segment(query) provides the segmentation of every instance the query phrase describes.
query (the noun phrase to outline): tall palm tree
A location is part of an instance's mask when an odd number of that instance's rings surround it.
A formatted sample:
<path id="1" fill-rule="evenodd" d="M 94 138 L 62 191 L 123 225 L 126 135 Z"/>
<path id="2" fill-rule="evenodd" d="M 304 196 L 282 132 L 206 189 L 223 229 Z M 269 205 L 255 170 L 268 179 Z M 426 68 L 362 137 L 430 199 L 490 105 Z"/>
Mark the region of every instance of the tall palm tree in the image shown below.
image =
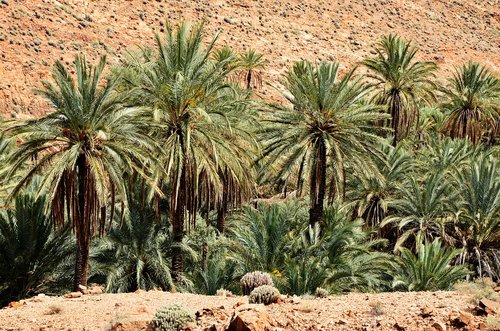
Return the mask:
<path id="1" fill-rule="evenodd" d="M 264 121 L 269 125 L 262 130 L 262 138 L 264 142 L 264 168 L 271 169 L 276 166 L 278 180 L 285 183 L 295 179 L 300 187 L 304 174 L 309 173 L 310 221 L 311 226 L 322 221 L 327 178 L 327 168 L 331 168 L 334 174 L 344 174 L 347 163 L 356 172 L 377 170 L 371 157 L 379 154 L 374 144 L 380 140 L 372 131 L 371 122 L 386 117 L 379 111 L 379 107 L 361 102 L 369 91 L 367 86 L 354 76 L 354 69 L 339 79 L 339 65 L 335 63 L 322 63 L 315 65 L 308 62 L 298 62 L 286 74 L 282 83 L 288 91 L 285 95 L 293 105 L 292 109 L 281 105 L 272 105 L 272 112 L 264 114 Z"/>
<path id="2" fill-rule="evenodd" d="M 363 63 L 369 70 L 368 77 L 374 80 L 373 86 L 377 89 L 372 98 L 377 104 L 386 105 L 388 112 L 391 116 L 390 125 L 393 131 L 393 146 L 407 135 L 413 124 L 417 122 L 420 104 L 435 101 L 434 93 L 437 87 L 433 80 L 436 67 L 435 63 L 416 61 L 414 59 L 418 49 L 408 42 L 394 35 L 390 35 L 383 38 L 378 44 L 375 50 L 378 55 L 366 58 Z"/>
<path id="3" fill-rule="evenodd" d="M 249 90 L 253 87 L 257 88 L 261 88 L 263 83 L 262 75 L 262 71 L 268 63 L 263 54 L 259 53 L 252 49 L 250 49 L 240 54 L 239 54 L 237 63 L 239 68 L 238 72 L 238 78 L 245 83 L 246 89 Z"/>
<path id="4" fill-rule="evenodd" d="M 500 124 L 500 79 L 493 74 L 489 69 L 477 63 L 470 62 L 456 70 L 455 74 L 449 82 L 449 86 L 443 90 L 448 98 L 443 107 L 447 115 L 445 122 L 444 131 L 453 138 L 467 138 L 476 143 L 482 139 L 484 134 L 490 132 L 490 138 L 493 140 Z"/>
<path id="5" fill-rule="evenodd" d="M 42 177 L 38 192 L 47 194 L 47 204 L 51 206 L 51 212 L 55 226 L 61 226 L 66 220 L 71 222 L 77 238 L 74 289 L 78 290 L 78 285 L 87 285 L 87 276 L 90 239 L 95 232 L 101 234 L 105 231 L 106 209 L 107 201 L 111 196 L 111 216 L 114 212 L 115 197 L 122 201 L 122 206 L 126 206 L 127 200 L 125 173 L 137 172 L 141 177 L 148 178 L 144 171 L 151 159 L 155 144 L 151 137 L 144 134 L 142 128 L 143 122 L 138 120 L 137 109 L 124 109 L 122 106 L 123 96 L 115 91 L 117 80 L 111 79 L 101 83 L 106 77 L 102 74 L 107 60 L 102 56 L 96 68 L 89 64 L 83 56 L 77 56 L 74 60 L 76 76 L 75 80 L 61 62 L 56 62 L 52 75 L 54 82 L 43 82 L 43 89 L 38 92 L 48 100 L 54 109 L 52 113 L 38 119 L 22 122 L 8 129 L 7 133 L 22 141 L 18 149 L 14 151 L 10 158 L 11 167 L 8 176 L 17 172 L 27 163 L 28 170 L 13 190 L 14 196 L 37 175 Z"/>
<path id="6" fill-rule="evenodd" d="M 159 174 L 158 179 L 167 184 L 169 191 L 170 208 L 174 242 L 181 243 L 185 232 L 185 217 L 189 217 L 188 224 L 194 224 L 200 198 L 211 194 L 206 192 L 215 192 L 216 202 L 220 202 L 223 183 L 220 173 L 226 173 L 241 186 L 251 185 L 253 171 L 250 167 L 254 139 L 251 132 L 242 125 L 234 125 L 241 108 L 247 106 L 250 99 L 239 97 L 232 86 L 227 83 L 227 77 L 235 67 L 228 65 L 232 60 L 231 56 L 216 61 L 212 60 L 217 35 L 205 46 L 203 41 L 205 34 L 203 24 L 192 26 L 184 22 L 175 30 L 167 23 L 165 36 L 156 35 L 156 52 L 144 52 L 141 59 L 132 60 L 127 63 L 126 71 L 134 73 L 129 80 L 130 93 L 136 103 L 148 109 L 148 115 L 145 121 L 156 123 L 158 128 L 151 130 L 151 134 L 158 138 L 164 148 L 161 160 L 167 175 Z M 183 258 L 181 250 L 176 247 L 172 260 L 172 270 L 174 280 L 180 280 L 183 272 Z"/>

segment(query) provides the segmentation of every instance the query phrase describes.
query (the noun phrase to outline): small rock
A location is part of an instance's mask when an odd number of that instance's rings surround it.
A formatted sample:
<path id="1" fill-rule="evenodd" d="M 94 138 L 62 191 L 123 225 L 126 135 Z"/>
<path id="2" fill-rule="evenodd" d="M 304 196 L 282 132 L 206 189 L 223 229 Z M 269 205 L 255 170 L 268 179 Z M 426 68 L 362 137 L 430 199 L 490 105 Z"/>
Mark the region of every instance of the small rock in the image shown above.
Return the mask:
<path id="1" fill-rule="evenodd" d="M 13 301 L 8 304 L 9 309 L 10 308 L 19 308 L 25 305 L 25 304 L 26 303 L 22 302 Z"/>
<path id="2" fill-rule="evenodd" d="M 471 313 L 467 312 L 461 311 L 459 317 L 460 320 L 464 323 L 468 325 L 469 324 L 474 320 L 474 317 Z"/>
<path id="3" fill-rule="evenodd" d="M 78 298 L 82 297 L 83 294 L 80 292 L 71 292 L 66 294 L 65 293 L 64 298 Z"/>
<path id="4" fill-rule="evenodd" d="M 80 284 L 79 286 L 78 284 L 78 288 L 81 293 L 86 294 L 88 293 L 88 288 L 85 286 Z"/>
<path id="5" fill-rule="evenodd" d="M 420 312 L 421 317 L 426 318 L 427 318 L 433 315 L 433 310 L 426 306 L 422 308 L 421 309 L 421 314 Z"/>
<path id="6" fill-rule="evenodd" d="M 435 330 L 440 331 L 446 331 L 447 327 L 446 329 L 446 324 L 440 321 L 436 321 L 436 322 L 432 324 L 432 326 Z"/>

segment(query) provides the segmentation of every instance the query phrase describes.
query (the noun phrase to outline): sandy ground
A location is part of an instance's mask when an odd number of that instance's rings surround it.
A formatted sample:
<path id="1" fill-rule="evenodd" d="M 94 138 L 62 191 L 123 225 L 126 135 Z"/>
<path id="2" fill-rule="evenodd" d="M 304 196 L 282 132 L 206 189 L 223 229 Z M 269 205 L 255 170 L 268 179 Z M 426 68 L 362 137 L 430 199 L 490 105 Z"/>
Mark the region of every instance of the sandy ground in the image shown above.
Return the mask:
<path id="1" fill-rule="evenodd" d="M 470 310 L 471 306 L 468 296 L 455 292 L 412 292 L 404 293 L 361 294 L 357 293 L 320 299 L 289 298 L 283 303 L 264 307 L 268 314 L 278 321 L 276 330 L 435 330 L 431 327 L 435 322 L 448 323 L 451 315 Z M 158 307 L 175 303 L 181 304 L 194 313 L 204 308 L 209 308 L 210 314 L 217 316 L 228 316 L 221 318 L 226 325 L 236 306 L 247 303 L 246 297 L 227 297 L 149 291 L 136 293 L 88 295 L 79 298 L 69 299 L 62 297 L 46 297 L 27 300 L 25 305 L 17 308 L 5 308 L 0 310 L 0 330 L 109 330 L 114 323 L 125 320 L 150 320 Z"/>

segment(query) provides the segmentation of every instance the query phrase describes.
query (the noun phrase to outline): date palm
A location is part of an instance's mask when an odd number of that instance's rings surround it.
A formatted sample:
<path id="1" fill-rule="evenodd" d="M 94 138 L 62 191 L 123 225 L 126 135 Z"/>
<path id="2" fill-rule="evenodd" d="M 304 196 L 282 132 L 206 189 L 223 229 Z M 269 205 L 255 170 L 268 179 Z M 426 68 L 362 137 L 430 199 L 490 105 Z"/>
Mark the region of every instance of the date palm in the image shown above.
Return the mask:
<path id="1" fill-rule="evenodd" d="M 132 292 L 139 289 L 146 290 L 151 290 L 155 288 L 161 288 L 166 291 L 171 290 L 173 284 L 165 248 L 169 242 L 169 232 L 158 223 L 153 221 L 155 217 L 155 209 L 148 205 L 141 206 L 140 202 L 131 199 L 128 215 L 121 225 L 119 218 L 105 237 L 98 241 L 96 246 L 91 250 L 91 255 L 93 275 L 101 275 L 106 277 L 106 292 Z"/>
<path id="2" fill-rule="evenodd" d="M 394 275 L 393 288 L 411 291 L 428 291 L 447 290 L 451 289 L 454 283 L 466 277 L 469 273 L 465 266 L 461 266 L 452 265 L 453 261 L 461 252 L 459 249 L 448 248 L 442 244 L 438 238 L 431 242 L 417 243 L 416 254 L 404 247 L 400 249 L 401 255 L 394 267 Z"/>
<path id="3" fill-rule="evenodd" d="M 393 147 L 385 145 L 380 147 L 384 156 L 384 160 L 375 160 L 381 176 L 375 176 L 370 173 L 366 179 L 359 176 L 355 176 L 350 180 L 349 185 L 352 188 L 348 196 L 355 204 L 357 208 L 356 213 L 365 221 L 365 225 L 377 228 L 388 213 L 388 203 L 395 195 L 398 188 L 403 182 L 405 177 L 413 168 L 413 164 L 411 156 L 401 146 Z"/>
<path id="4" fill-rule="evenodd" d="M 41 180 L 37 194 L 46 193 L 55 226 L 61 226 L 67 221 L 71 223 L 77 237 L 74 289 L 78 290 L 78 285 L 86 285 L 90 239 L 96 233 L 102 234 L 105 230 L 106 208 L 109 196 L 112 202 L 111 216 L 114 212 L 114 204 L 117 197 L 126 207 L 127 197 L 124 174 L 135 172 L 147 179 L 143 172 L 151 158 L 155 143 L 151 138 L 143 133 L 136 109 L 123 109 L 122 95 L 115 91 L 117 80 L 111 79 L 101 83 L 106 77 L 102 74 L 107 60 L 103 56 L 95 68 L 79 55 L 74 60 L 76 76 L 75 80 L 62 63 L 56 62 L 52 73 L 53 83 L 47 81 L 43 83 L 43 89 L 38 92 L 50 102 L 54 111 L 43 117 L 19 123 L 8 129 L 7 133 L 22 141 L 18 149 L 11 154 L 9 176 L 19 171 L 25 166 L 28 168 L 12 192 L 14 196 L 38 174 Z"/>
<path id="5" fill-rule="evenodd" d="M 261 88 L 263 83 L 262 75 L 262 71 L 266 66 L 268 62 L 265 58 L 263 54 L 259 53 L 252 49 L 250 49 L 245 52 L 239 54 L 237 64 L 239 69 L 238 74 L 239 79 L 244 82 L 247 90 L 253 89 L 251 87 Z"/>
<path id="6" fill-rule="evenodd" d="M 22 299 L 28 296 L 47 289 L 47 285 L 56 278 L 60 265 L 71 255 L 72 247 L 69 237 L 70 233 L 68 225 L 59 231 L 53 232 L 51 219 L 45 215 L 44 204 L 44 196 L 36 200 L 33 193 L 29 191 L 18 195 L 15 200 L 15 208 L 0 212 L 0 307 L 14 300 Z"/>
<path id="7" fill-rule="evenodd" d="M 457 69 L 448 86 L 444 91 L 448 99 L 443 106 L 447 116 L 445 122 L 444 131 L 453 138 L 467 138 L 476 143 L 480 141 L 485 133 L 489 132 L 492 139 L 494 139 L 500 122 L 500 79 L 494 75 L 491 71 L 477 63 L 470 62 Z"/>
<path id="8" fill-rule="evenodd" d="M 406 243 L 409 238 L 414 238 L 414 242 L 420 242 L 425 239 L 430 240 L 440 236 L 447 243 L 454 240 L 446 232 L 447 224 L 452 221 L 456 210 L 455 203 L 458 193 L 450 189 L 451 182 L 441 173 L 436 173 L 428 176 L 421 182 L 412 177 L 407 185 L 402 185 L 399 190 L 400 197 L 389 202 L 389 206 L 394 209 L 397 213 L 388 217 L 381 223 L 381 227 L 388 225 L 395 225 L 401 233 L 393 250 L 397 251 L 399 247 Z"/>
<path id="9" fill-rule="evenodd" d="M 156 35 L 156 52 L 143 52 L 142 58 L 129 61 L 126 68 L 131 97 L 135 103 L 147 109 L 148 114 L 143 121 L 155 123 L 157 127 L 151 130 L 151 134 L 159 140 L 163 146 L 162 161 L 166 174 L 159 174 L 158 178 L 168 185 L 173 238 L 175 243 L 182 243 L 186 225 L 185 218 L 189 216 L 187 224 L 194 224 L 200 198 L 212 197 L 212 201 L 220 203 L 224 181 L 220 175 L 224 173 L 244 190 L 249 190 L 252 180 L 251 157 L 255 140 L 252 136 L 252 132 L 243 126 L 244 118 L 240 118 L 240 122 L 236 123 L 239 116 L 245 116 L 242 108 L 248 107 L 249 99 L 238 94 L 232 86 L 227 83 L 227 78 L 234 68 L 231 64 L 232 57 L 220 58 L 216 61 L 212 60 L 217 35 L 205 46 L 203 41 L 205 34 L 203 24 L 193 26 L 183 23 L 174 30 L 168 23 L 164 37 Z M 171 271 L 174 280 L 180 280 L 183 272 L 183 256 L 179 248 L 174 248 Z"/>
<path id="10" fill-rule="evenodd" d="M 480 277 L 488 277 L 498 280 L 500 275 L 500 172 L 497 166 L 496 158 L 483 155 L 472 162 L 461 171 L 456 171 L 455 185 L 460 192 L 460 196 L 458 220 L 454 233 L 458 238 L 458 246 L 463 248 L 460 258 L 460 263 L 467 263 L 475 268 L 476 274 Z"/>
<path id="11" fill-rule="evenodd" d="M 356 172 L 377 171 L 372 158 L 379 155 L 374 145 L 380 140 L 372 131 L 371 122 L 385 118 L 378 107 L 371 104 L 362 103 L 363 98 L 368 95 L 369 89 L 354 74 L 354 69 L 339 79 L 339 65 L 335 63 L 322 63 L 315 65 L 308 62 L 298 62 L 286 74 L 282 82 L 287 90 L 286 95 L 293 106 L 272 105 L 271 110 L 263 116 L 267 125 L 261 133 L 264 144 L 263 159 L 264 168 L 271 169 L 275 167 L 277 171 L 277 181 L 290 182 L 294 179 L 300 183 L 306 173 L 309 178 L 310 214 L 310 222 L 311 226 L 322 221 L 327 179 L 327 167 L 335 174 L 343 174 L 347 164 Z"/>
<path id="12" fill-rule="evenodd" d="M 436 67 L 435 63 L 418 61 L 414 59 L 418 49 L 410 43 L 394 35 L 390 35 L 383 38 L 376 47 L 376 56 L 367 58 L 362 62 L 369 70 L 368 77 L 374 80 L 373 85 L 376 89 L 372 99 L 375 103 L 387 106 L 387 111 L 391 115 L 390 126 L 393 131 L 393 145 L 406 136 L 414 124 L 418 121 L 420 104 L 435 101 L 434 91 L 438 88 L 434 82 Z"/>

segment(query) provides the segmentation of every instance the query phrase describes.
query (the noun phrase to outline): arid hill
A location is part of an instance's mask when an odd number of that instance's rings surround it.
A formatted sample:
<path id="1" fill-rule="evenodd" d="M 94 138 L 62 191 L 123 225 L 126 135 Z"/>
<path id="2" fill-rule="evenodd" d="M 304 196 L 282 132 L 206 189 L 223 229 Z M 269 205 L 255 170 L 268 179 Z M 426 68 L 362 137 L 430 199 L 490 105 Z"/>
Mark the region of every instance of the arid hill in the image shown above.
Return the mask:
<path id="1" fill-rule="evenodd" d="M 294 61 L 302 58 L 340 61 L 344 67 L 351 66 L 371 52 L 372 46 L 383 34 L 395 33 L 413 40 L 422 49 L 421 58 L 439 63 L 444 78 L 454 66 L 470 60 L 479 61 L 497 70 L 500 65 L 500 6 L 499 1 L 469 0 L 417 0 L 413 1 L 391 0 L 370 1 L 366 0 L 342 1 L 293 0 L 283 1 L 260 0 L 256 1 L 244 0 L 144 1 L 134 0 L 98 1 L 76 0 L 0 0 L 0 114 L 6 117 L 30 117 L 40 115 L 48 108 L 32 91 L 49 75 L 51 65 L 58 59 L 70 64 L 75 53 L 82 52 L 93 58 L 107 53 L 110 62 L 115 62 L 127 48 L 139 45 L 152 45 L 154 32 L 162 31 L 166 18 L 175 21 L 186 19 L 195 22 L 206 19 L 209 34 L 221 30 L 220 44 L 227 43 L 239 51 L 251 47 L 266 54 L 270 62 L 266 75 L 266 81 L 275 82 L 283 70 Z M 268 86 L 261 93 L 264 98 L 271 93 Z"/>

